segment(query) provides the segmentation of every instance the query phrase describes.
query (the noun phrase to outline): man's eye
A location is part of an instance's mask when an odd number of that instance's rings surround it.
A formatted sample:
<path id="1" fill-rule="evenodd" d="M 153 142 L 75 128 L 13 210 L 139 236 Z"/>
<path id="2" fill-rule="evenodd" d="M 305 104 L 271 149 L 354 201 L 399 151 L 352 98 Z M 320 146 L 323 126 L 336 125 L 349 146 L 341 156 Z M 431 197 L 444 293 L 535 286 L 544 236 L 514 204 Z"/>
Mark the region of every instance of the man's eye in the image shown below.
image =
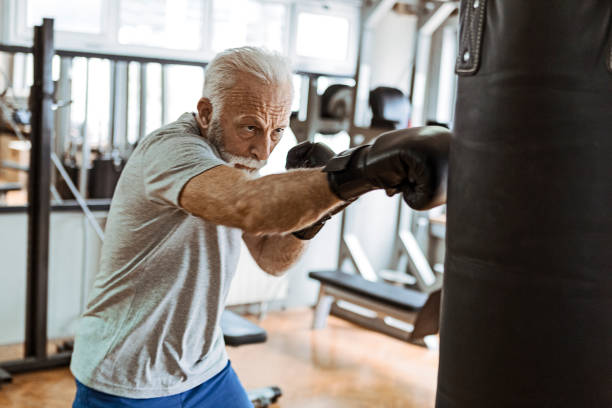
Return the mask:
<path id="1" fill-rule="evenodd" d="M 275 129 L 274 132 L 271 137 L 272 139 L 273 140 L 277 142 L 282 138 L 284 130 L 283 128 L 277 128 L 279 129 Z"/>
<path id="2" fill-rule="evenodd" d="M 248 125 L 244 127 L 246 128 L 245 129 L 249 131 L 249 132 L 253 132 L 257 130 L 257 127 L 256 126 Z"/>

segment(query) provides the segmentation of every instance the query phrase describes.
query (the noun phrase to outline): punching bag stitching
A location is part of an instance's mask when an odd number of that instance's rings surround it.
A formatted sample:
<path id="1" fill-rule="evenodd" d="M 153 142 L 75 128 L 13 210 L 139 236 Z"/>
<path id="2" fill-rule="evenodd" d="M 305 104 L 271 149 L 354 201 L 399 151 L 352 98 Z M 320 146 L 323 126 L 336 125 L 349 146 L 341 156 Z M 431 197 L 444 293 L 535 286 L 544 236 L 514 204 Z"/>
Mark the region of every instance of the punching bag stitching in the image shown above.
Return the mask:
<path id="1" fill-rule="evenodd" d="M 608 63 L 608 69 L 612 74 L 612 39 L 611 37 L 609 46 Z M 612 35 L 611 36 L 612 38 Z"/>
<path id="2" fill-rule="evenodd" d="M 469 41 L 467 39 L 468 47 L 459 47 L 456 65 L 456 73 L 460 75 L 463 74 L 472 75 L 476 73 L 479 67 L 481 48 L 486 7 L 486 0 L 466 0 L 468 4 L 466 10 L 466 17 L 464 22 L 466 27 L 462 27 L 460 28 L 469 30 Z M 462 68 L 462 54 L 465 49 L 473 53 L 473 57 L 469 64 L 463 64 L 466 68 Z M 478 18 L 478 24 L 475 45 L 474 42 L 474 33 L 472 29 L 473 19 Z M 477 1 L 481 3 L 481 5 L 476 12 L 478 16 L 474 16 L 474 6 Z M 462 46 L 465 45 L 466 40 L 463 40 Z"/>

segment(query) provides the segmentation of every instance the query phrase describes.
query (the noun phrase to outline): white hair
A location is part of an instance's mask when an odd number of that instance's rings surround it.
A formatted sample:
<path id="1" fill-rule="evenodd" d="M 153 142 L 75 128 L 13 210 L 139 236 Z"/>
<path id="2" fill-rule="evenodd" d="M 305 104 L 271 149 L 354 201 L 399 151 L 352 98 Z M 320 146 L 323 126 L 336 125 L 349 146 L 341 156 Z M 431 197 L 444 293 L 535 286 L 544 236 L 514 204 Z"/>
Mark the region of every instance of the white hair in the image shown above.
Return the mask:
<path id="1" fill-rule="evenodd" d="M 293 93 L 292 78 L 292 71 L 289 59 L 278 53 L 266 50 L 262 48 L 246 46 L 244 47 L 228 49 L 216 55 L 206 68 L 203 95 L 215 105 L 222 107 L 225 93 L 235 85 L 238 75 L 242 73 L 249 73 L 267 85 L 289 84 Z"/>

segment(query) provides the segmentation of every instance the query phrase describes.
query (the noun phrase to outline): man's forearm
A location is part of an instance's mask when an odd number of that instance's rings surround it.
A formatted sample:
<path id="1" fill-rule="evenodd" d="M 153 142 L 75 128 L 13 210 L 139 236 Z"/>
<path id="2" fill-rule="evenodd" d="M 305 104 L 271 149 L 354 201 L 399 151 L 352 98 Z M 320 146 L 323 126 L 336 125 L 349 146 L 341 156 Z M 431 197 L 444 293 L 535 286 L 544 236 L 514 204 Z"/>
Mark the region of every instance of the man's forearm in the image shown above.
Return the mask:
<path id="1" fill-rule="evenodd" d="M 254 233 L 281 233 L 298 230 L 311 224 L 316 221 L 332 208 L 342 201 L 334 195 L 329 188 L 326 174 L 318 170 L 298 170 L 286 173 L 270 175 L 250 181 L 237 205 L 238 212 L 244 212 L 245 216 L 246 231 Z"/>
<path id="2" fill-rule="evenodd" d="M 241 171 L 224 166 L 218 166 L 191 180 L 181 194 L 181 206 L 188 211 L 209 221 L 222 225 L 239 228 L 248 233 L 255 234 L 277 234 L 299 230 L 315 222 L 328 211 L 342 202 L 330 189 L 326 174 L 317 169 L 296 170 L 280 174 L 274 174 L 251 180 Z"/>
<path id="3" fill-rule="evenodd" d="M 304 251 L 306 247 L 306 241 L 298 239 L 292 235 L 279 235 L 281 234 L 257 236 L 245 233 L 243 236 L 244 241 L 257 264 L 265 271 L 270 274 L 278 276 L 285 272 L 289 267 L 297 261 Z"/>

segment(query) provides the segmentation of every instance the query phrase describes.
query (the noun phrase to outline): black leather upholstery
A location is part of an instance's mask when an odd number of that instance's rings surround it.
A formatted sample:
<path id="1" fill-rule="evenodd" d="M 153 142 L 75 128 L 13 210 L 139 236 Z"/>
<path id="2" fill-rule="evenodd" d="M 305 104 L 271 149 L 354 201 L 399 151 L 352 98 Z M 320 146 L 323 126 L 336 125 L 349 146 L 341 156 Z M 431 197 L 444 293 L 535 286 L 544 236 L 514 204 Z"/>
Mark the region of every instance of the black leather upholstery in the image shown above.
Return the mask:
<path id="1" fill-rule="evenodd" d="M 462 0 L 458 68 L 459 78 L 453 140 L 451 144 L 447 212 L 447 246 L 443 291 L 437 407 L 612 407 L 612 216 L 612 75 L 607 69 L 612 31 L 612 0 L 565 1 L 499 0 Z"/>
<path id="2" fill-rule="evenodd" d="M 357 275 L 350 274 L 340 271 L 316 271 L 309 273 L 309 277 L 319 281 L 324 284 L 339 288 L 370 299 L 384 305 L 409 311 L 418 311 L 424 306 L 428 295 L 417 291 L 381 282 L 375 282 L 369 281 Z"/>
<path id="3" fill-rule="evenodd" d="M 370 91 L 369 102 L 372 112 L 371 127 L 376 128 L 395 129 L 399 129 L 407 127 L 410 118 L 411 108 L 409 100 L 399 89 L 387 87 L 378 87 Z"/>
<path id="4" fill-rule="evenodd" d="M 223 311 L 221 319 L 221 328 L 224 336 L 225 344 L 229 346 L 238 346 L 247 344 L 260 343 L 267 341 L 267 335 L 264 329 L 235 313 L 227 309 Z"/>

